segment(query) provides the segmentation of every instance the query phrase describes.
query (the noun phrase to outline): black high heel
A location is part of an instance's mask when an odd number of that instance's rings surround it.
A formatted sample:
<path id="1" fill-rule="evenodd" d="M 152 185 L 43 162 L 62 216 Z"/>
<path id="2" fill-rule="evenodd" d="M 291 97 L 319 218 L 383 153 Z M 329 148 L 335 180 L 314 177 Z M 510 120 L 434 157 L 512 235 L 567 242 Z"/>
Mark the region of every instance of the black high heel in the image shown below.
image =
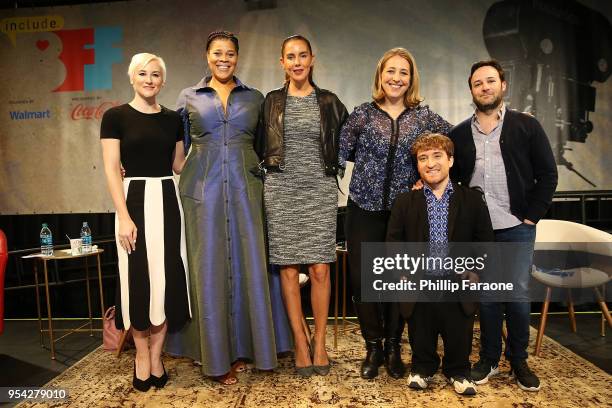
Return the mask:
<path id="1" fill-rule="evenodd" d="M 325 376 L 329 374 L 331 366 L 331 361 L 328 355 L 328 364 L 324 365 L 315 365 L 314 362 L 314 354 L 316 347 L 316 343 L 314 338 L 313 336 L 311 343 L 312 343 L 311 356 L 313 363 L 313 372 L 321 376 Z"/>
<path id="2" fill-rule="evenodd" d="M 164 372 L 162 376 L 158 377 L 152 374 L 151 374 L 150 378 L 152 385 L 159 389 L 159 388 L 163 388 L 166 384 L 168 380 L 168 376 L 166 372 L 165 367 L 162 360 L 162 365 Z"/>
<path id="3" fill-rule="evenodd" d="M 150 389 L 151 385 L 151 376 L 146 380 L 142 380 L 136 377 L 136 361 L 134 361 L 134 366 L 133 379 L 132 383 L 134 388 L 139 391 L 144 392 L 148 391 Z"/>
<path id="4" fill-rule="evenodd" d="M 304 378 L 311 377 L 314 373 L 314 368 L 311 360 L 311 364 L 307 366 L 301 367 L 295 366 L 296 373 L 301 377 Z M 308 349 L 308 351 L 309 357 L 312 353 L 312 350 L 311 345 L 308 339 L 308 337 L 306 337 L 306 341 Z"/>

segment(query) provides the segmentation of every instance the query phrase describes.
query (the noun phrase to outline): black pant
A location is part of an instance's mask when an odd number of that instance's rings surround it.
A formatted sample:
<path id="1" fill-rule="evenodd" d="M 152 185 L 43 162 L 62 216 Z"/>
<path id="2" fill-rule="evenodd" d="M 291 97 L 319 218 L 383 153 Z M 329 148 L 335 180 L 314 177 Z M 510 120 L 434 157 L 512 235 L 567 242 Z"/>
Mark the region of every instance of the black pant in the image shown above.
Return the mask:
<path id="1" fill-rule="evenodd" d="M 408 320 L 409 339 L 412 351 L 412 363 L 411 372 L 426 376 L 431 376 L 436 373 L 440 363 L 440 358 L 437 353 L 438 334 L 442 336 L 444 347 L 444 352 L 442 372 L 446 377 L 457 376 L 469 377 L 470 365 L 469 358 L 472 347 L 474 316 L 466 316 L 460 303 L 446 302 L 448 303 L 417 303 L 412 315 Z"/>
<path id="2" fill-rule="evenodd" d="M 347 241 L 348 256 L 350 271 L 350 282 L 358 316 L 363 337 L 367 341 L 382 339 L 400 339 L 403 331 L 404 322 L 399 313 L 398 303 L 361 303 L 361 242 L 384 242 L 386 237 L 387 223 L 390 215 L 390 211 L 368 211 L 360 208 L 349 198 L 345 222 L 345 233 Z"/>

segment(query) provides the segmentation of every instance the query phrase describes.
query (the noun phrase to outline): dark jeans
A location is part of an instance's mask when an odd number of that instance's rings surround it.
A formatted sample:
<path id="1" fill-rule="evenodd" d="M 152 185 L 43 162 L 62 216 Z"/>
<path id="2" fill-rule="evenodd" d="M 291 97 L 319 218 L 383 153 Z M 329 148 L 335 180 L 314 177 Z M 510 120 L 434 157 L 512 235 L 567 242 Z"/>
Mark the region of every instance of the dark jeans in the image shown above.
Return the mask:
<path id="1" fill-rule="evenodd" d="M 472 344 L 474 317 L 465 314 L 460 303 L 448 302 L 444 303 L 417 303 L 413 312 L 408 321 L 409 339 L 412 351 L 412 362 L 411 371 L 427 377 L 432 376 L 437 372 L 440 362 L 440 358 L 437 352 L 438 334 L 443 338 L 444 352 L 442 370 L 446 377 L 462 376 L 469 377 L 470 369 L 469 357 L 472 349 Z"/>
<path id="2" fill-rule="evenodd" d="M 390 215 L 390 211 L 368 211 L 362 209 L 349 199 L 345 223 L 345 232 L 347 240 L 347 246 L 350 271 L 349 278 L 354 300 L 358 304 L 356 308 L 363 337 L 367 341 L 383 339 L 400 339 L 403 331 L 404 322 L 400 315 L 398 304 L 389 302 L 375 302 L 361 303 L 361 242 L 384 242 L 386 238 L 387 223 Z"/>
<path id="3" fill-rule="evenodd" d="M 520 290 L 524 291 L 524 296 L 521 301 L 503 303 L 499 302 L 481 302 L 480 307 L 480 314 L 481 343 L 480 358 L 485 357 L 494 361 L 499 361 L 502 349 L 502 326 L 505 313 L 508 335 L 505 353 L 506 358 L 511 364 L 528 359 L 527 348 L 529 340 L 530 304 L 527 294 L 527 289 L 529 284 L 536 230 L 535 226 L 523 224 L 514 227 L 495 231 L 495 242 L 527 242 L 532 243 L 530 251 L 521 251 L 514 260 L 514 272 L 519 274 L 517 281 Z"/>

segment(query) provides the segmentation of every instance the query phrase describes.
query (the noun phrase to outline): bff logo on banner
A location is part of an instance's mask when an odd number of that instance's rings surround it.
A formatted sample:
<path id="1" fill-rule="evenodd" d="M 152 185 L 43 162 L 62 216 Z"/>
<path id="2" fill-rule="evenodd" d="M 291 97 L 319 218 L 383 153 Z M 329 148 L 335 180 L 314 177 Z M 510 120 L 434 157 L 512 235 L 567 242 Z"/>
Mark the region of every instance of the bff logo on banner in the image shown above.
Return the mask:
<path id="1" fill-rule="evenodd" d="M 122 27 L 98 27 L 81 29 L 53 31 L 59 37 L 63 45 L 59 58 L 64 63 L 66 70 L 66 76 L 63 83 L 53 92 L 88 91 L 112 89 L 112 64 L 122 62 L 122 54 L 121 49 L 112 46 L 122 41 Z"/>
<path id="2" fill-rule="evenodd" d="M 8 36 L 12 44 L 16 47 L 16 36 L 20 33 L 51 32 L 59 38 L 62 44 L 62 49 L 58 57 L 65 67 L 66 75 L 63 82 L 52 92 L 90 91 L 112 89 L 112 65 L 123 61 L 121 49 L 116 46 L 122 42 L 122 27 L 102 27 L 75 29 L 63 29 L 64 21 L 63 16 L 53 15 L 46 16 L 40 16 L 5 18 L 0 23 L 0 30 Z M 40 52 L 44 52 L 50 45 L 48 40 L 40 39 L 34 44 Z"/>

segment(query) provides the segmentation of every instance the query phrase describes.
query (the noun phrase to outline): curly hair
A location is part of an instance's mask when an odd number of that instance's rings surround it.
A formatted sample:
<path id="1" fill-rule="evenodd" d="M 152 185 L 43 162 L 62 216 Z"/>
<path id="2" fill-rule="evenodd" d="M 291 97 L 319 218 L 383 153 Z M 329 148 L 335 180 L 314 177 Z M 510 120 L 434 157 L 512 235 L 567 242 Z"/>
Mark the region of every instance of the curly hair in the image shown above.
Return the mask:
<path id="1" fill-rule="evenodd" d="M 412 155 L 416 156 L 419 151 L 425 151 L 433 149 L 439 149 L 445 151 L 449 158 L 454 156 L 454 145 L 451 139 L 447 136 L 441 134 L 435 133 L 425 133 L 420 136 L 416 139 L 411 147 L 411 151 Z"/>

